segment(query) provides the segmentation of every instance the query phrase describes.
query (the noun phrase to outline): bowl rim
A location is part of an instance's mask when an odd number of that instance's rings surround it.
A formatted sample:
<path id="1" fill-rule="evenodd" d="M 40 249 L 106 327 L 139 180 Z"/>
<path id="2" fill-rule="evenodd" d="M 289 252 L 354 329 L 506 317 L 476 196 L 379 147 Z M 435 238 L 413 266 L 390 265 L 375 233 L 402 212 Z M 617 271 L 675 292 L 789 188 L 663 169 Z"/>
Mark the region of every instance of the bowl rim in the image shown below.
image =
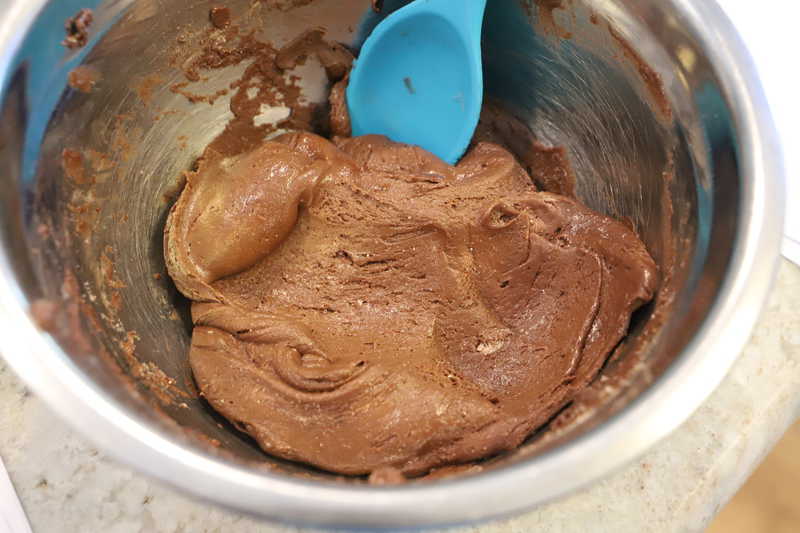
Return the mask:
<path id="1" fill-rule="evenodd" d="M 705 0 L 668 0 L 698 36 L 718 72 L 724 93 L 731 102 L 741 148 L 742 174 L 746 177 L 740 210 L 748 215 L 739 228 L 727 277 L 703 325 L 669 369 L 652 386 L 608 421 L 567 443 L 513 466 L 470 477 L 396 487 L 353 486 L 305 480 L 252 470 L 181 446 L 111 399 L 85 377 L 49 335 L 42 335 L 28 314 L 28 302 L 18 284 L 6 249 L 0 250 L 0 323 L 5 334 L 0 336 L 0 351 L 9 365 L 36 394 L 76 430 L 119 461 L 203 499 L 247 513 L 287 522 L 333 526 L 402 527 L 462 524 L 507 515 L 535 507 L 595 481 L 634 460 L 684 422 L 718 386 L 740 354 L 767 298 L 779 263 L 784 206 L 784 174 L 778 136 L 753 62 L 733 25 L 717 3 Z M 23 38 L 48 0 L 14 0 L 0 23 L 0 103 L 14 58 Z"/>

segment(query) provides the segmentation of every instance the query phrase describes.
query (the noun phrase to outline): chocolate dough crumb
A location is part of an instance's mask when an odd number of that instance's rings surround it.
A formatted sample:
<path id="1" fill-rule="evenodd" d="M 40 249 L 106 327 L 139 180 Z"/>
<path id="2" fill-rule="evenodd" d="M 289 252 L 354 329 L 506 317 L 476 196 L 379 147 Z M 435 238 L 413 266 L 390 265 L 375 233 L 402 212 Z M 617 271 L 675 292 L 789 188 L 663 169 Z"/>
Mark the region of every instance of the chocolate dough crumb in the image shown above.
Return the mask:
<path id="1" fill-rule="evenodd" d="M 230 25 L 231 17 L 230 9 L 223 6 L 215 6 L 211 8 L 209 15 L 210 20 L 213 26 L 218 29 L 224 29 Z"/>
<path id="2" fill-rule="evenodd" d="M 67 20 L 65 24 L 66 38 L 62 41 L 62 45 L 70 49 L 76 49 L 85 46 L 88 41 L 88 30 L 93 21 L 93 13 L 91 9 L 85 8 L 80 10 L 77 14 Z"/>
<path id="3" fill-rule="evenodd" d="M 72 88 L 83 93 L 91 93 L 96 84 L 101 78 L 100 72 L 90 66 L 82 65 L 72 70 L 68 75 L 68 85 Z"/>

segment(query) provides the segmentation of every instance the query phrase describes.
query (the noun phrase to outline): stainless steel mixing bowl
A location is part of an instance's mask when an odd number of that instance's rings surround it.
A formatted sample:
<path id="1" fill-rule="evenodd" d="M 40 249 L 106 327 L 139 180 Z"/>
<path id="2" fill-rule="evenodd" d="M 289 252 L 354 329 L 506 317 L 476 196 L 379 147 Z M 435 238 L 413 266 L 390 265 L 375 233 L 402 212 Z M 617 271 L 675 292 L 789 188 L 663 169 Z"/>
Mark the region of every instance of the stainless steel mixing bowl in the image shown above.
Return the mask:
<path id="1" fill-rule="evenodd" d="M 595 389 L 593 409 L 579 403 L 556 420 L 553 431 L 536 434 L 521 451 L 490 462 L 483 472 L 389 488 L 376 487 L 268 458 L 208 408 L 194 393 L 186 356 L 189 327 L 185 305 L 164 274 L 161 239 L 164 220 L 182 174 L 230 117 L 227 101 L 191 104 L 168 88 L 182 77 L 172 49 L 180 32 L 185 41 L 208 25 L 209 0 L 11 0 L 0 15 L 0 173 L 3 185 L 0 197 L 0 347 L 6 360 L 49 405 L 104 450 L 123 461 L 205 499 L 266 517 L 331 525 L 402 526 L 462 523 L 519 511 L 567 493 L 624 465 L 679 425 L 721 381 L 746 340 L 770 286 L 777 259 L 782 218 L 782 173 L 778 143 L 754 69 L 737 35 L 717 5 L 710 0 L 573 0 L 551 20 L 547 12 L 519 0 L 490 0 L 484 37 L 487 93 L 525 120 L 544 143 L 566 145 L 578 176 L 578 195 L 590 206 L 633 223 L 664 270 L 666 288 L 657 303 L 638 313 L 629 339 L 620 346 Z M 258 28 L 260 37 L 280 44 L 312 24 L 326 27 L 330 38 L 357 45 L 369 0 L 227 0 L 234 14 Z M 88 47 L 73 52 L 62 47 L 63 21 L 81 7 L 96 7 Z M 103 76 L 91 95 L 65 89 L 68 72 L 82 62 Z M 320 69 L 311 64 L 302 70 L 304 90 L 311 100 L 325 97 Z M 87 175 L 66 177 L 61 163 L 64 149 L 76 151 Z M 241 71 L 234 68 L 205 73 L 208 88 L 225 87 Z M 52 335 L 39 328 L 28 308 L 35 302 L 36 318 Z"/>

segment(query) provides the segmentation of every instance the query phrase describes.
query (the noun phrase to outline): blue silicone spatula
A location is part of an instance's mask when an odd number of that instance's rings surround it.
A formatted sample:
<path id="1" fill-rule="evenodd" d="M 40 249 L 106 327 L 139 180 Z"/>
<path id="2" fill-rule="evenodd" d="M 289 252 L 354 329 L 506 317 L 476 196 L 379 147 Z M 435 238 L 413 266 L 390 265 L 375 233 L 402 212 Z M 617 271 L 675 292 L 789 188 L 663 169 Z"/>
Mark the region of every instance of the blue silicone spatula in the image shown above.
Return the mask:
<path id="1" fill-rule="evenodd" d="M 481 47 L 481 36 L 486 0 L 417 0 L 391 14 L 378 25 L 366 41 L 352 71 L 347 92 L 347 100 L 351 118 L 353 135 L 382 134 L 396 142 L 417 145 L 431 152 L 450 164 L 455 164 L 464 153 L 470 142 L 478 122 L 483 98 L 483 81 Z"/>

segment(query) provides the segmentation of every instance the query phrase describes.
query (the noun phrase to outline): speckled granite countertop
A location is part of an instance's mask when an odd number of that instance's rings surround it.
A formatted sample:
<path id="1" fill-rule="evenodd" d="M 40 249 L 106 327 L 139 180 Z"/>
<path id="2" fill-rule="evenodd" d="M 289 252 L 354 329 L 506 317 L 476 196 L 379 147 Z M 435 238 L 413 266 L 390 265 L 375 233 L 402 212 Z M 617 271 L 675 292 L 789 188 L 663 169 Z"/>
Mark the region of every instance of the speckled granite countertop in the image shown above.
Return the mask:
<path id="1" fill-rule="evenodd" d="M 688 422 L 640 460 L 606 480 L 576 494 L 513 519 L 455 531 L 483 533 L 498 532 L 603 532 L 626 533 L 702 531 L 728 499 L 733 495 L 800 412 L 800 268 L 784 261 L 771 299 L 746 349 L 722 385 Z M 295 528 L 267 524 L 192 500 L 109 460 L 50 413 L 40 400 L 29 394 L 7 367 L 0 361 L 0 455 L 4 459 L 36 533 L 241 532 L 282 533 L 301 531 Z"/>

